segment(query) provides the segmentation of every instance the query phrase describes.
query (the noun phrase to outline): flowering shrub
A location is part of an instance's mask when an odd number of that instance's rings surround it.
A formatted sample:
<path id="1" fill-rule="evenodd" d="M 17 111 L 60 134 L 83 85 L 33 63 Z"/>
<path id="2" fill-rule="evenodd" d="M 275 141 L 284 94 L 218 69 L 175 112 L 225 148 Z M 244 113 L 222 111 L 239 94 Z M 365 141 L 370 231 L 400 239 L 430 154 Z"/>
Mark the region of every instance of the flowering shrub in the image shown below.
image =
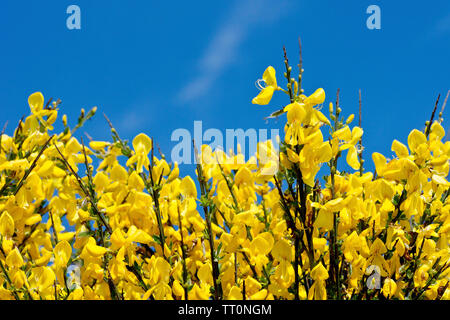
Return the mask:
<path id="1" fill-rule="evenodd" d="M 282 91 L 289 97 L 289 105 L 272 115 L 286 114 L 285 135 L 278 152 L 270 141 L 259 143 L 256 157 L 244 162 L 242 154 L 228 154 L 205 145 L 195 150 L 197 157 L 196 177 L 179 177 L 178 164 L 168 164 L 163 154 L 156 155 L 153 142 L 146 134 L 138 134 L 130 145 L 122 139 L 111 123 L 112 142 L 90 141 L 88 145 L 73 135 L 96 112 L 95 108 L 86 114 L 83 110 L 76 126 L 72 129 L 63 115 L 64 132 L 52 133 L 59 110 L 59 102 L 45 104 L 43 95 L 37 91 L 28 98 L 31 115 L 21 121 L 11 137 L 3 133 L 0 138 L 0 299 L 333 299 L 449 299 L 450 231 L 449 169 L 450 143 L 442 141 L 445 135 L 441 113 L 438 120 L 430 119 L 424 131 L 412 130 L 405 145 L 394 139 L 392 150 L 396 156 L 389 160 L 379 152 L 371 155 L 377 172 L 363 170 L 362 142 L 363 129 L 359 126 L 351 126 L 353 115 L 344 120 L 339 105 L 330 103 L 328 118 L 318 109 L 326 101 L 323 88 L 306 97 L 301 88 L 302 73 L 301 64 L 298 81 L 291 77 L 292 69 L 285 57 L 287 88 L 278 87 L 274 67 L 268 67 L 259 83 L 262 91 L 252 100 L 254 104 L 268 105 L 273 94 Z M 320 168 L 330 167 L 322 184 L 317 177 Z M 346 173 L 337 169 L 345 161 L 352 170 Z"/>

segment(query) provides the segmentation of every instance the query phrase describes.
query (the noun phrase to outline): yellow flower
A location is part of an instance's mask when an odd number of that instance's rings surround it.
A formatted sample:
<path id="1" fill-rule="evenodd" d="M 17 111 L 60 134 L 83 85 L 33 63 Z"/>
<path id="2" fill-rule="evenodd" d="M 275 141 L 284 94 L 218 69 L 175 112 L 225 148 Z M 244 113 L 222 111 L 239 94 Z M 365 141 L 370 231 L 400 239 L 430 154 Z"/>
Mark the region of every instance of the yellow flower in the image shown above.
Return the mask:
<path id="1" fill-rule="evenodd" d="M 423 144 L 426 144 L 427 142 L 426 136 L 421 132 L 416 129 L 412 130 L 408 137 L 408 143 L 409 147 L 412 152 L 417 152 L 418 148 Z"/>
<path id="2" fill-rule="evenodd" d="M 18 249 L 16 248 L 10 252 L 6 258 L 6 264 L 10 267 L 14 267 L 19 268 L 23 266 L 24 262 L 22 257 Z"/>
<path id="3" fill-rule="evenodd" d="M 321 104 L 325 101 L 325 91 L 321 88 L 319 88 L 310 96 L 305 99 L 304 98 L 304 103 L 307 104 L 308 104 L 313 106 Z"/>
<path id="4" fill-rule="evenodd" d="M 390 298 L 394 296 L 397 290 L 397 286 L 395 281 L 389 278 L 387 278 L 384 283 L 382 290 L 383 295 L 387 298 Z"/>
<path id="5" fill-rule="evenodd" d="M 188 177 L 183 178 L 180 184 L 180 191 L 183 196 L 188 197 L 196 198 L 197 196 L 197 192 L 195 184 L 191 177 L 187 176 Z"/>
<path id="6" fill-rule="evenodd" d="M 31 112 L 35 114 L 40 112 L 43 108 L 44 104 L 44 98 L 41 92 L 36 92 L 29 96 L 28 101 L 31 111 Z"/>
<path id="7" fill-rule="evenodd" d="M 96 151 L 101 151 L 105 148 L 111 144 L 109 142 L 101 141 L 91 141 L 89 145 L 90 147 L 91 148 Z"/>
<path id="8" fill-rule="evenodd" d="M 312 269 L 311 273 L 311 277 L 314 281 L 314 282 L 309 291 L 308 295 L 308 299 L 311 300 L 327 300 L 327 294 L 325 286 L 325 281 L 329 276 L 327 271 L 322 264 L 323 263 L 319 263 Z"/>
<path id="9" fill-rule="evenodd" d="M 72 253 L 72 248 L 68 242 L 64 240 L 65 241 L 61 241 L 54 247 L 55 263 L 56 267 L 58 268 L 62 268 L 66 267 Z"/>
<path id="10" fill-rule="evenodd" d="M 51 268 L 49 267 L 39 267 L 32 269 L 32 271 L 30 277 L 31 281 L 35 284 L 36 288 L 41 292 L 53 286 L 56 279 L 55 275 Z"/>
<path id="11" fill-rule="evenodd" d="M 311 273 L 311 277 L 314 281 L 315 280 L 323 281 L 329 278 L 328 272 L 322 264 L 323 263 L 319 263 L 312 269 Z"/>
<path id="12" fill-rule="evenodd" d="M 378 152 L 371 155 L 377 172 L 346 172 L 338 167 L 348 165 L 355 170 L 360 168 L 359 156 L 362 127 L 348 127 L 354 117 L 331 119 L 337 122 L 336 130 L 323 128 L 331 123 L 316 106 L 325 103 L 325 92 L 321 87 L 309 96 L 302 94 L 299 83 L 293 81 L 294 100 L 271 116 L 287 113 L 284 142 L 277 148 L 271 139 L 264 139 L 256 145 L 256 152 L 247 162 L 240 146 L 227 152 L 205 145 L 201 146 L 201 168 L 206 180 L 198 182 L 195 175 L 180 176 L 181 167 L 165 158 L 152 155 L 153 141 L 143 133 L 134 137 L 131 150 L 112 130 L 114 143 L 93 140 L 86 151 L 67 126 L 67 117 L 63 116 L 64 132 L 52 135 L 50 130 L 58 115 L 57 102 L 44 109 L 44 96 L 38 92 L 29 96 L 30 116 L 20 122 L 12 137 L 2 134 L 0 140 L 0 260 L 0 299 L 89 299 L 163 299 L 167 300 L 202 299 L 326 299 L 330 297 L 373 299 L 382 295 L 388 299 L 422 298 L 427 299 L 450 299 L 450 289 L 446 288 L 450 270 L 444 263 L 449 261 L 450 217 L 449 175 L 450 169 L 450 141 L 446 141 L 441 115 L 426 133 L 413 129 L 404 144 L 395 139 L 392 143 L 390 160 Z M 274 68 L 270 67 L 263 74 L 264 87 L 253 103 L 268 104 L 277 87 Z M 367 280 L 382 285 L 381 290 L 366 290 Z M 78 125 L 95 113 L 95 107 L 88 115 L 82 114 Z M 330 162 L 346 151 L 346 161 Z M 337 293 L 335 267 L 339 269 L 340 281 Z M 202 199 L 198 199 L 197 184 L 202 188 Z M 211 224 L 206 223 L 205 215 L 211 218 Z M 125 165 L 122 156 L 129 157 Z M 85 170 L 85 160 L 90 170 Z"/>
<path id="13" fill-rule="evenodd" d="M 133 139 L 134 155 L 127 160 L 126 165 L 129 166 L 136 163 L 136 169 L 137 173 L 142 173 L 143 167 L 148 168 L 150 162 L 147 155 L 148 155 L 152 148 L 152 140 L 145 134 L 141 133 Z"/>
<path id="14" fill-rule="evenodd" d="M 265 83 L 265 85 L 260 92 L 252 101 L 253 104 L 263 105 L 267 105 L 270 101 L 273 95 L 274 91 L 279 89 L 278 88 L 275 73 L 275 69 L 271 66 L 269 66 L 265 71 L 263 75 L 263 79 L 262 79 Z"/>
<path id="15" fill-rule="evenodd" d="M 415 287 L 422 288 L 425 286 L 429 277 L 428 270 L 431 268 L 427 265 L 421 265 L 416 271 L 414 275 L 414 283 Z"/>
<path id="16" fill-rule="evenodd" d="M 12 237 L 12 236 L 14 233 L 14 221 L 13 219 L 8 212 L 5 211 L 0 217 L 0 234 L 4 237 Z"/>
<path id="17" fill-rule="evenodd" d="M 410 155 L 406 146 L 400 142 L 396 140 L 394 140 L 392 144 L 391 150 L 395 152 L 397 156 L 397 157 L 402 158 L 407 157 Z"/>
<path id="18" fill-rule="evenodd" d="M 85 252 L 89 255 L 95 257 L 100 257 L 104 255 L 106 253 L 107 249 L 103 247 L 97 245 L 95 240 L 93 237 L 89 237 L 88 241 L 83 250 Z"/>

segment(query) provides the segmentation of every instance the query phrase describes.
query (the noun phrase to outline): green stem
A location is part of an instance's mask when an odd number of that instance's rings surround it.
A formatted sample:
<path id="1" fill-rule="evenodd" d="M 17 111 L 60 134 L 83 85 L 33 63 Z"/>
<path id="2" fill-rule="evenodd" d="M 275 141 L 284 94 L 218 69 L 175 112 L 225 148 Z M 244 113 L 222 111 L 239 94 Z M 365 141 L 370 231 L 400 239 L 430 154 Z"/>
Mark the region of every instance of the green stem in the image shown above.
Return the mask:
<path id="1" fill-rule="evenodd" d="M 0 261 L 0 268 L 1 268 L 3 273 L 4 273 L 6 279 L 11 288 L 13 288 L 12 292 L 14 296 L 15 300 L 20 300 L 20 298 L 15 290 L 11 280 L 6 269 L 1 260 Z"/>
<path id="2" fill-rule="evenodd" d="M 197 165 L 197 175 L 199 182 L 201 191 L 202 205 L 204 212 L 207 225 L 208 236 L 208 240 L 210 245 L 210 250 L 212 269 L 212 274 L 214 289 L 214 295 L 216 300 L 222 300 L 222 288 L 219 282 L 220 274 L 218 262 L 215 256 L 214 241 L 212 228 L 211 221 L 211 211 L 209 210 L 209 206 L 205 204 L 203 200 L 208 197 L 208 194 L 206 186 L 206 182 L 203 174 L 203 170 L 198 155 L 197 149 L 195 145 L 195 141 L 193 139 L 193 144 Z"/>

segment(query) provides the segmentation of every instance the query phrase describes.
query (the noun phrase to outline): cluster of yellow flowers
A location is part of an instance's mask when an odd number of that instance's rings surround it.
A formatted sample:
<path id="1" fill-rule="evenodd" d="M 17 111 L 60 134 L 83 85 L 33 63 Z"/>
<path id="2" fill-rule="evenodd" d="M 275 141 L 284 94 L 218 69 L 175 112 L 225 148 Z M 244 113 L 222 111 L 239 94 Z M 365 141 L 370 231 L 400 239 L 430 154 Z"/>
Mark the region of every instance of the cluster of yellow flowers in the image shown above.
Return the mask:
<path id="1" fill-rule="evenodd" d="M 284 91 L 291 102 L 276 114 L 287 113 L 285 135 L 278 152 L 270 141 L 259 143 L 256 158 L 245 162 L 242 154 L 228 154 L 205 145 L 200 148 L 195 179 L 180 176 L 177 164 L 169 164 L 163 155 L 156 157 L 152 140 L 145 134 L 136 135 L 130 147 L 111 125 L 113 142 L 92 141 L 87 145 L 73 134 L 96 110 L 81 114 L 77 125 L 71 129 L 63 115 L 64 132 L 52 135 L 59 108 L 58 103 L 45 103 L 42 93 L 33 93 L 28 100 L 32 114 L 20 123 L 12 136 L 0 135 L 0 299 L 252 299 L 449 299 L 450 251 L 450 204 L 448 174 L 449 170 L 450 142 L 442 142 L 445 134 L 439 120 L 429 122 L 424 132 L 413 130 L 408 137 L 407 146 L 396 140 L 391 145 L 396 157 L 389 160 L 379 153 L 372 154 L 377 173 L 366 172 L 363 168 L 361 139 L 364 131 L 358 126 L 350 127 L 353 116 L 343 121 L 340 107 L 331 103 L 329 119 L 318 109 L 325 100 L 325 92 L 321 89 L 306 97 L 301 88 L 302 68 L 297 81 L 290 77 L 291 69 L 286 58 L 287 89 L 277 86 L 274 67 L 267 68 L 260 83 L 262 91 L 252 101 L 257 104 L 268 104 L 275 91 Z M 329 174 L 321 186 L 316 176 L 323 164 L 329 165 Z M 338 171 L 338 161 L 343 156 L 354 172 Z M 267 174 L 275 165 L 278 169 L 273 175 Z M 324 131 L 329 129 L 329 139 L 324 138 Z"/>

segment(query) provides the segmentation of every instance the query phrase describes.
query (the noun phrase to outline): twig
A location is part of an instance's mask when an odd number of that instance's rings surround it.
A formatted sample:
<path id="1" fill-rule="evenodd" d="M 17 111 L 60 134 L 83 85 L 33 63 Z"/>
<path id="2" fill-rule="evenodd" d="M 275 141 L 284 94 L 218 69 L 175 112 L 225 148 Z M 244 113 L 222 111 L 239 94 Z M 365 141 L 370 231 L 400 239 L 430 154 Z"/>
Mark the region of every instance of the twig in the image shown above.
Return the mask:
<path id="1" fill-rule="evenodd" d="M 450 92 L 450 90 L 448 90 L 446 97 L 442 106 L 441 110 L 439 114 L 439 121 L 442 122 L 443 120 L 443 113 L 445 109 L 447 102 Z"/>
<path id="2" fill-rule="evenodd" d="M 360 176 L 364 175 L 363 174 L 363 154 L 362 135 L 359 141 L 358 155 L 360 164 Z M 362 128 L 362 104 L 361 93 L 361 89 L 359 89 L 359 120 L 358 124 L 359 128 Z"/>
<path id="3" fill-rule="evenodd" d="M 79 176 L 74 170 L 68 162 L 57 146 L 56 147 L 56 143 L 54 146 L 60 155 L 64 164 L 74 176 L 76 179 L 81 189 L 90 202 L 95 214 L 98 216 L 101 222 L 109 233 L 112 234 L 112 230 L 108 223 L 106 221 L 96 205 L 94 200 L 90 194 L 86 189 L 83 182 Z"/>
<path id="4" fill-rule="evenodd" d="M 187 259 L 184 241 L 182 221 L 180 211 L 178 205 L 177 206 L 178 217 L 179 223 L 179 229 L 181 237 L 181 241 L 182 259 L 183 270 L 182 273 L 183 281 L 183 285 L 185 296 L 185 300 L 188 300 L 188 291 L 187 284 L 188 272 L 186 263 L 186 259 Z"/>
<path id="5" fill-rule="evenodd" d="M 287 84 L 290 100 L 291 103 L 295 102 L 294 101 L 294 97 L 290 75 L 291 69 L 292 69 L 289 65 L 288 59 L 287 56 L 286 49 L 283 45 L 284 59 L 285 59 L 284 61 L 286 69 L 286 73 L 285 76 L 288 82 L 288 84 Z"/>
<path id="6" fill-rule="evenodd" d="M 10 286 L 13 288 L 14 288 L 11 280 L 6 270 L 6 269 L 1 260 L 0 261 L 0 267 L 5 276 L 5 278 Z M 12 290 L 13 295 L 16 300 L 20 300 L 20 299 L 16 291 L 14 290 Z"/>
<path id="7" fill-rule="evenodd" d="M 422 295 L 428 288 L 434 280 L 438 278 L 441 273 L 450 266 L 450 264 L 445 263 L 427 282 L 424 288 L 421 289 L 414 299 L 417 300 L 418 300 Z"/>
<path id="8" fill-rule="evenodd" d="M 55 243 L 58 244 L 59 240 L 58 239 L 57 232 L 56 232 L 54 220 L 53 215 L 51 211 L 49 211 L 49 214 L 51 219 L 53 234 L 55 239 Z"/>
<path id="9" fill-rule="evenodd" d="M 16 195 L 23 185 L 25 181 L 31 172 L 34 168 L 36 166 L 37 162 L 45 150 L 48 146 L 54 135 L 48 139 L 31 165 L 27 170 L 24 175 L 19 182 L 13 194 Z M 1 195 L 11 183 L 12 182 L 9 183 L 4 185 L 0 191 Z"/>
<path id="10" fill-rule="evenodd" d="M 53 100 L 52 96 L 47 102 L 45 106 L 44 105 L 44 109 L 48 109 L 48 107 L 52 101 Z"/>
<path id="11" fill-rule="evenodd" d="M 0 135 L 0 154 L 3 148 L 2 145 L 2 138 L 6 130 L 7 124 L 8 126 L 8 121 L 6 121 Z"/>
<path id="12" fill-rule="evenodd" d="M 440 94 L 439 94 L 436 101 L 433 111 L 431 115 L 431 117 L 426 128 L 425 133 L 426 137 L 428 137 L 430 132 L 430 130 L 435 114 L 439 101 L 440 97 Z"/>
<path id="13" fill-rule="evenodd" d="M 299 48 L 299 62 L 298 66 L 299 70 L 298 83 L 298 95 L 302 94 L 303 93 L 303 89 L 301 88 L 303 72 L 304 71 L 303 68 L 302 49 L 301 39 L 299 36 L 298 40 Z"/>
<path id="14" fill-rule="evenodd" d="M 216 300 L 222 300 L 222 288 L 220 283 L 218 282 L 220 274 L 218 263 L 215 256 L 214 247 L 213 231 L 212 231 L 210 211 L 206 205 L 202 202 L 202 206 L 204 210 L 209 240 L 212 269 L 212 275 L 214 287 L 214 294 Z M 196 146 L 194 140 L 192 140 L 197 166 L 197 174 L 200 185 L 202 201 L 206 196 L 207 198 L 208 193 L 206 189 L 206 183 L 203 175 L 203 171 Z"/>

